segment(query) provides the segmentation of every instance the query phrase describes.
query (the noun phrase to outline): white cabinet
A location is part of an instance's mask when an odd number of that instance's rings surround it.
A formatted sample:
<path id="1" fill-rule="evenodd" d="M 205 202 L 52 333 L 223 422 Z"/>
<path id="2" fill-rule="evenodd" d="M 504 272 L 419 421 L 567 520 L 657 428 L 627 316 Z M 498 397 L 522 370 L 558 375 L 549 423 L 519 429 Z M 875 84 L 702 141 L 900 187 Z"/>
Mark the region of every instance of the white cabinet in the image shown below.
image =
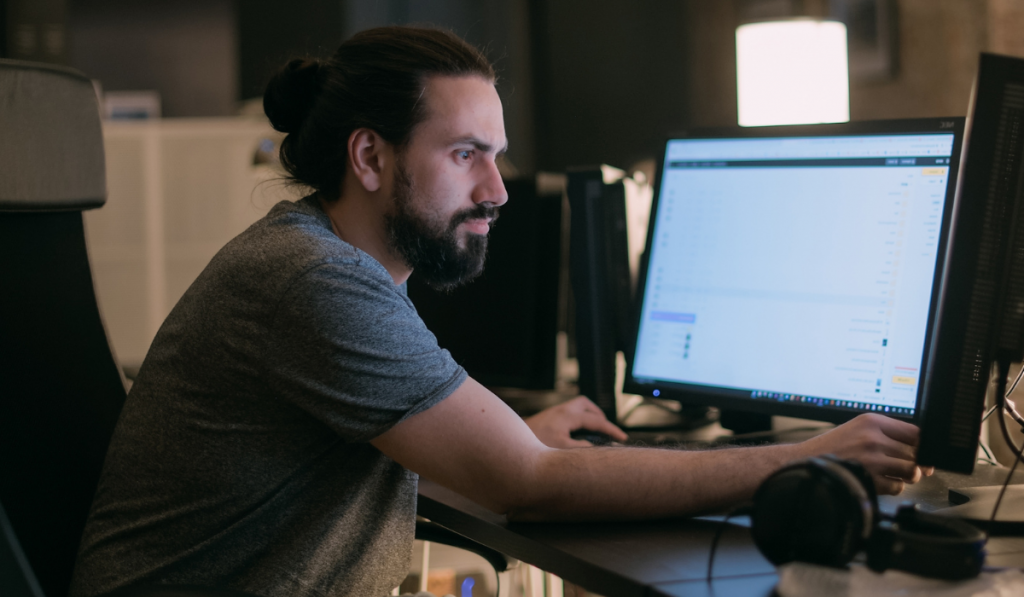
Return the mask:
<path id="1" fill-rule="evenodd" d="M 108 199 L 104 208 L 85 212 L 86 237 L 100 309 L 117 356 L 124 366 L 139 366 L 158 328 L 176 302 L 220 247 L 266 213 L 278 200 L 298 198 L 298 191 L 284 184 L 282 172 L 275 166 L 253 163 L 258 150 L 275 145 L 282 138 L 264 119 L 240 118 L 207 118 L 199 119 L 171 119 L 131 122 L 105 122 L 103 126 L 106 155 Z"/>

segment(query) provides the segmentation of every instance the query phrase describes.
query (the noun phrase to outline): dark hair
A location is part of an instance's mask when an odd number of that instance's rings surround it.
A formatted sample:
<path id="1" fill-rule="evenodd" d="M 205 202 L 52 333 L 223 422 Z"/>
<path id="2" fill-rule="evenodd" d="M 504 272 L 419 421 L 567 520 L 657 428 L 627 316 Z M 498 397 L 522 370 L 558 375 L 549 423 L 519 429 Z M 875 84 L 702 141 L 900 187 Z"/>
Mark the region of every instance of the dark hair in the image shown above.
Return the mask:
<path id="1" fill-rule="evenodd" d="M 264 96 L 264 109 L 274 128 L 287 134 L 280 148 L 280 158 L 292 181 L 311 187 L 328 200 L 338 199 L 345 170 L 348 138 L 358 128 L 370 128 L 399 149 L 406 144 L 415 126 L 426 117 L 422 96 L 428 76 L 479 76 L 494 82 L 494 70 L 481 52 L 451 32 L 429 28 L 394 26 L 366 30 L 345 41 L 331 58 L 326 60 L 293 59 L 270 80 Z"/>

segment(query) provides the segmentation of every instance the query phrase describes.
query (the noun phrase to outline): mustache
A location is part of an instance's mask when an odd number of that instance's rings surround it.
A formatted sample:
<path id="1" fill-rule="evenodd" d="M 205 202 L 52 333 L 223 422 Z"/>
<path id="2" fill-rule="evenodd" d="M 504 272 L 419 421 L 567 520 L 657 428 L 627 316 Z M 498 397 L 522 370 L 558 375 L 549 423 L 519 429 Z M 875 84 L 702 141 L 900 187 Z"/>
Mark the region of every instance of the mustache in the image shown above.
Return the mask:
<path id="1" fill-rule="evenodd" d="M 492 228 L 499 216 L 499 207 L 488 203 L 481 203 L 473 207 L 456 213 L 451 219 L 449 228 L 453 229 L 463 222 L 474 219 L 488 219 Z"/>

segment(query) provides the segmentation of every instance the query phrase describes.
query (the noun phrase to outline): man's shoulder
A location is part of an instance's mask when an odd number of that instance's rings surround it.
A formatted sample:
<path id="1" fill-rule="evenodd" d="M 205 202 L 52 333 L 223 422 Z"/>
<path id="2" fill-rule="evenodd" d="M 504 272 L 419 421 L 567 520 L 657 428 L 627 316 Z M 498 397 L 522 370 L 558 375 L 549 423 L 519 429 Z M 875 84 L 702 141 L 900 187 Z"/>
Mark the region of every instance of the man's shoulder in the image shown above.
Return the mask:
<path id="1" fill-rule="evenodd" d="M 235 271 L 244 270 L 266 279 L 296 278 L 319 268 L 329 268 L 334 275 L 345 275 L 371 283 L 389 283 L 391 279 L 384 267 L 366 253 L 343 241 L 334 234 L 329 220 L 312 196 L 296 201 L 283 201 L 274 206 L 267 215 L 226 245 L 210 265 Z"/>
<path id="2" fill-rule="evenodd" d="M 329 259 L 340 262 L 359 262 L 361 255 L 356 248 L 340 239 L 333 233 L 329 219 L 316 205 L 312 198 L 308 197 L 295 202 L 283 201 L 274 206 L 267 215 L 227 245 L 251 254 L 255 257 L 280 261 L 295 261 L 298 266 L 306 265 L 311 262 Z"/>

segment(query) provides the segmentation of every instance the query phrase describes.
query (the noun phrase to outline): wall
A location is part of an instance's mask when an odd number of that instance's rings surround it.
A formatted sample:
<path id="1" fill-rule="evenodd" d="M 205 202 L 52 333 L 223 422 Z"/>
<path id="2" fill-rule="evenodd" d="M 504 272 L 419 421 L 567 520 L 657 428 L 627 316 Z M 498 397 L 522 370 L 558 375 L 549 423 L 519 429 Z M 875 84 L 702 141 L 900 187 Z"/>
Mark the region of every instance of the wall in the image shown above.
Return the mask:
<path id="1" fill-rule="evenodd" d="M 653 156 L 666 132 L 680 128 L 688 122 L 689 108 L 688 72 L 692 62 L 687 53 L 686 7 L 692 3 L 675 0 L 644 0 L 628 3 L 615 0 L 563 0 L 531 3 L 536 91 L 536 130 L 538 165 L 541 170 L 560 171 L 569 166 L 606 163 L 625 168 L 638 160 Z"/>
<path id="2" fill-rule="evenodd" d="M 709 3 L 688 2 L 685 17 L 685 27 L 690 40 L 687 48 L 690 65 L 687 89 L 690 111 L 687 124 L 692 127 L 733 126 L 737 125 L 737 100 L 735 36 L 738 14 L 735 2 L 727 0 Z"/>
<path id="3" fill-rule="evenodd" d="M 851 119 L 858 120 L 942 116 L 962 116 L 966 114 L 971 87 L 976 74 L 978 53 L 986 47 L 987 31 L 986 0 L 904 0 L 899 3 L 899 72 L 894 80 L 877 83 L 851 84 Z"/>
<path id="4" fill-rule="evenodd" d="M 66 64 L 68 56 L 67 27 L 68 0 L 0 0 L 0 57 L 32 61 Z"/>
<path id="5" fill-rule="evenodd" d="M 236 3 L 238 30 L 240 99 L 261 98 L 271 76 L 290 59 L 304 56 L 329 57 L 344 38 L 345 11 L 342 0 L 305 0 L 285 3 L 278 0 L 246 0 Z"/>
<path id="6" fill-rule="evenodd" d="M 150 0 L 143 2 L 128 0 L 76 0 L 70 6 L 69 19 L 70 41 L 69 64 L 101 82 L 105 91 L 118 90 L 156 90 L 161 93 L 163 116 L 214 116 L 235 114 L 238 100 L 237 45 L 234 4 L 231 0 Z"/>
<path id="7" fill-rule="evenodd" d="M 532 174 L 537 168 L 534 109 L 535 105 L 533 51 L 530 16 L 532 10 L 527 0 L 432 0 L 428 2 L 415 2 L 411 0 L 377 0 L 373 2 L 350 0 L 344 3 L 345 38 L 364 29 L 377 26 L 407 24 L 430 25 L 449 29 L 481 49 L 492 62 L 498 75 L 497 88 L 504 107 L 506 134 L 509 142 L 508 161 L 522 174 Z"/>

